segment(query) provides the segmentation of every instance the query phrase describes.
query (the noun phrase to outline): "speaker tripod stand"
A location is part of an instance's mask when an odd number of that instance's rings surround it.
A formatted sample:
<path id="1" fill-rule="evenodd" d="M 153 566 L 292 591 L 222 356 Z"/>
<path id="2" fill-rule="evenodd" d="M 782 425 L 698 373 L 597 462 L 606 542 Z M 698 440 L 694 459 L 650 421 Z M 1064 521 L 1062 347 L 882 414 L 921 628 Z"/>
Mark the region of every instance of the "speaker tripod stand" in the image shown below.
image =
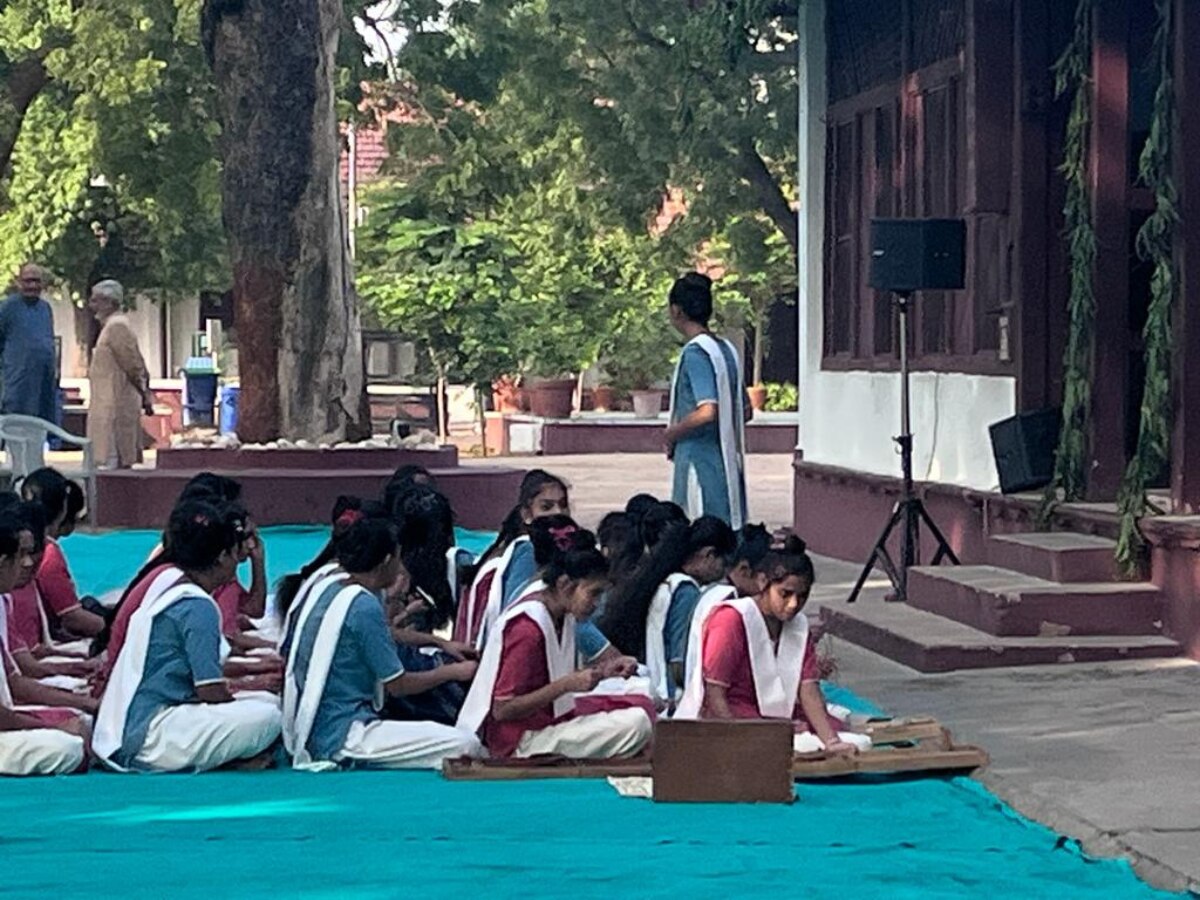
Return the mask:
<path id="1" fill-rule="evenodd" d="M 907 601 L 908 569 L 919 563 L 921 529 L 923 524 L 937 545 L 931 564 L 938 565 L 945 559 L 958 566 L 958 558 L 920 499 L 915 496 L 912 463 L 913 440 L 910 411 L 910 375 L 908 353 L 908 317 L 912 299 L 912 291 L 897 291 L 893 295 L 898 314 L 901 386 L 901 431 L 894 440 L 900 452 L 902 475 L 902 493 L 871 552 L 847 602 L 854 603 L 876 566 L 883 569 L 893 586 L 893 592 L 886 599 L 898 602 Z M 899 565 L 892 557 L 887 544 L 898 527 L 900 544 Z"/>

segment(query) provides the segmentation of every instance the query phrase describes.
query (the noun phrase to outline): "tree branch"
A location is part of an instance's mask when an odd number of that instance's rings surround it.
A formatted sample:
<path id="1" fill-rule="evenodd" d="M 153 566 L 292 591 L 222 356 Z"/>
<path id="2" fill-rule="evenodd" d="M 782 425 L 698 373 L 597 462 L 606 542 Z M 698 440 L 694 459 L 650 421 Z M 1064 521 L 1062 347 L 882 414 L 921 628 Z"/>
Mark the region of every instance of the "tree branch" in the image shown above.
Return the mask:
<path id="1" fill-rule="evenodd" d="M 16 63 L 10 70 L 4 84 L 5 98 L 11 106 L 15 120 L 11 128 L 0 134 L 0 177 L 8 173 L 12 154 L 21 132 L 24 118 L 29 106 L 37 96 L 49 83 L 51 78 L 43 63 L 50 48 L 45 49 Z"/>
<path id="2" fill-rule="evenodd" d="M 792 209 L 778 182 L 750 139 L 746 139 L 738 148 L 738 159 L 743 175 L 755 191 L 762 209 L 787 240 L 792 250 L 793 257 L 799 259 L 797 213 Z"/>

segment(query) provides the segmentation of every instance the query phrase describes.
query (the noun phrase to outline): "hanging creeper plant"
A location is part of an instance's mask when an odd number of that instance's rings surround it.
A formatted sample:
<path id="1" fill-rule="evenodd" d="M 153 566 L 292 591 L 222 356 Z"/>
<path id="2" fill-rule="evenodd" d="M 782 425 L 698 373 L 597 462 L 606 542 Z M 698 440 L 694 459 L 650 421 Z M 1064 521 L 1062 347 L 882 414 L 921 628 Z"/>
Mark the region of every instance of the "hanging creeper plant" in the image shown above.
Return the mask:
<path id="1" fill-rule="evenodd" d="M 1065 229 L 1070 262 L 1069 331 L 1064 357 L 1064 391 L 1062 424 L 1053 478 L 1044 495 L 1041 518 L 1046 520 L 1056 502 L 1080 500 L 1086 486 L 1088 430 L 1090 416 L 1095 302 L 1093 283 L 1096 244 L 1088 185 L 1088 154 L 1092 116 L 1090 72 L 1093 36 L 1092 29 L 1094 0 L 1077 0 L 1073 38 L 1055 66 L 1056 96 L 1073 95 L 1066 131 L 1064 157 L 1060 170 L 1066 180 Z"/>
<path id="2" fill-rule="evenodd" d="M 1174 132 L 1175 100 L 1172 72 L 1172 0 L 1155 0 L 1157 21 L 1153 58 L 1158 77 L 1149 138 L 1139 161 L 1140 180 L 1154 193 L 1156 207 L 1136 236 L 1137 256 L 1153 266 L 1147 319 L 1143 333 L 1145 348 L 1145 380 L 1136 450 L 1125 471 L 1118 499 L 1120 515 L 1117 561 L 1123 573 L 1134 574 L 1144 560 L 1145 548 L 1137 521 L 1148 512 L 1147 484 L 1162 471 L 1168 459 L 1171 430 L 1171 389 L 1172 315 L 1176 289 L 1172 234 L 1179 219 L 1176 188 L 1172 175 L 1172 137 Z"/>

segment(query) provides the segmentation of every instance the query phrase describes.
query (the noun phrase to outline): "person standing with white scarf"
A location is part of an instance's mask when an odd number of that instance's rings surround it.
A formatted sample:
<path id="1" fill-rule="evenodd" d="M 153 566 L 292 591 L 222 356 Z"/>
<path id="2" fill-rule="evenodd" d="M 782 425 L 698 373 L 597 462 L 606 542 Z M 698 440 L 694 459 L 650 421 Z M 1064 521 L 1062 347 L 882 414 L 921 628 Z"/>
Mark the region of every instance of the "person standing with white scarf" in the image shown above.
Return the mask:
<path id="1" fill-rule="evenodd" d="M 674 463 L 672 500 L 685 509 L 692 520 L 704 515 L 715 515 L 739 530 L 747 517 L 743 428 L 751 413 L 737 352 L 729 341 L 715 336 L 708 328 L 713 313 L 712 282 L 706 275 L 693 272 L 678 278 L 669 294 L 669 312 L 672 324 L 687 339 L 672 381 L 670 423 L 663 437 L 668 456 Z"/>

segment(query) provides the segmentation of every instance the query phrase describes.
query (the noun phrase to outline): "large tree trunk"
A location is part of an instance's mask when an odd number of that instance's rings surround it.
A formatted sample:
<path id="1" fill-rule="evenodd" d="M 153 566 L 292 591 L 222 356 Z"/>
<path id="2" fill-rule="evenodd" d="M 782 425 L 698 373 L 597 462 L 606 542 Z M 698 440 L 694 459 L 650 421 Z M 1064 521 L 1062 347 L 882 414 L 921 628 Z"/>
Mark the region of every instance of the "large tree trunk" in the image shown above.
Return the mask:
<path id="1" fill-rule="evenodd" d="M 370 436 L 359 309 L 353 285 L 341 203 L 338 168 L 340 142 L 335 111 L 334 66 L 342 9 L 340 0 L 205 0 L 204 35 L 219 91 L 223 126 L 224 218 L 232 255 L 241 385 L 239 434 L 244 441 L 261 442 L 279 437 L 326 442 Z"/>

